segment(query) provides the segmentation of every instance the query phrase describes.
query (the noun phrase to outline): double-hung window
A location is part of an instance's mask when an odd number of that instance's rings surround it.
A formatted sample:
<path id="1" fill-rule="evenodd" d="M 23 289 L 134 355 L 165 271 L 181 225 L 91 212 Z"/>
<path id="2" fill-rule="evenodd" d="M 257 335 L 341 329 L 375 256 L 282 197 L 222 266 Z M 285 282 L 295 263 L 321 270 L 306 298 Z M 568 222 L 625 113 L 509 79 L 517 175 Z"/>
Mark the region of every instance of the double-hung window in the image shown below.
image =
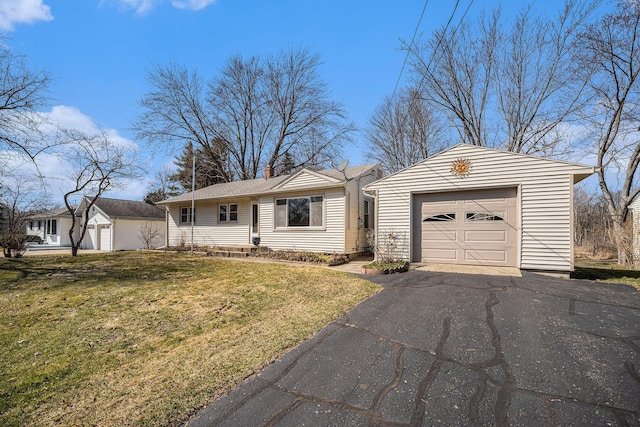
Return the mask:
<path id="1" fill-rule="evenodd" d="M 57 220 L 53 219 L 55 220 L 47 220 L 46 225 L 46 234 L 51 235 L 56 235 L 57 233 Z"/>
<path id="2" fill-rule="evenodd" d="M 370 228 L 370 205 L 369 200 L 364 199 L 364 207 L 363 224 L 363 228 L 368 229 Z"/>
<path id="3" fill-rule="evenodd" d="M 323 227 L 323 196 L 312 196 L 310 197 L 305 197 L 276 199 L 275 210 L 275 224 L 276 228 L 312 227 Z"/>
<path id="4" fill-rule="evenodd" d="M 193 216 L 193 221 L 195 224 L 195 208 L 187 207 L 182 207 L 180 210 L 181 213 L 180 220 L 181 223 L 190 223 L 192 222 L 192 218 Z"/>
<path id="5" fill-rule="evenodd" d="M 219 213 L 218 222 L 238 222 L 238 204 L 219 204 Z"/>

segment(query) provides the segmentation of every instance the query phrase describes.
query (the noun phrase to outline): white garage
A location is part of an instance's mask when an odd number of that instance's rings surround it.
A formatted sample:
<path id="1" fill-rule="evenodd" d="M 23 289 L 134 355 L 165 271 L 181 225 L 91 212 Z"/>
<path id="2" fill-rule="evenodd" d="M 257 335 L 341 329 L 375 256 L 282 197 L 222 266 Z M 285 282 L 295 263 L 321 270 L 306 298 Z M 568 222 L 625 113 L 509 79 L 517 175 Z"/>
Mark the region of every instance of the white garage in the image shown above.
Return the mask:
<path id="1" fill-rule="evenodd" d="M 398 257 L 418 263 L 484 265 L 514 267 L 525 269 L 568 272 L 573 270 L 573 185 L 595 172 L 593 167 L 463 144 L 459 144 L 412 166 L 367 185 L 364 191 L 376 198 L 377 239 L 385 239 L 393 235 L 393 245 Z"/>
<path id="2" fill-rule="evenodd" d="M 91 203 L 93 199 L 84 197 L 76 210 L 77 214 L 87 221 L 87 230 L 84 237 L 82 248 L 106 251 L 135 250 L 145 247 L 145 238 L 155 247 L 163 244 L 166 226 L 165 211 L 162 209 L 144 202 L 106 198 L 100 198 Z M 156 233 L 153 237 L 147 233 Z M 146 232 L 147 236 L 143 236 Z"/>

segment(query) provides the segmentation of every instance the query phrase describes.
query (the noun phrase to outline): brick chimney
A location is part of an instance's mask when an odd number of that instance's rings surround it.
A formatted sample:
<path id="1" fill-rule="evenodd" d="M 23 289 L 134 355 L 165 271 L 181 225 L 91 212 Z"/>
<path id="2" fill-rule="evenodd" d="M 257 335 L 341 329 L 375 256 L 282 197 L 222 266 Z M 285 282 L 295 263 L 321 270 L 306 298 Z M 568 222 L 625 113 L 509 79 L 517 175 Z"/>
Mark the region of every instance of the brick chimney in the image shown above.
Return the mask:
<path id="1" fill-rule="evenodd" d="M 270 164 L 268 164 L 265 166 L 264 175 L 265 179 L 269 179 L 269 178 L 273 177 L 273 172 L 272 168 Z"/>

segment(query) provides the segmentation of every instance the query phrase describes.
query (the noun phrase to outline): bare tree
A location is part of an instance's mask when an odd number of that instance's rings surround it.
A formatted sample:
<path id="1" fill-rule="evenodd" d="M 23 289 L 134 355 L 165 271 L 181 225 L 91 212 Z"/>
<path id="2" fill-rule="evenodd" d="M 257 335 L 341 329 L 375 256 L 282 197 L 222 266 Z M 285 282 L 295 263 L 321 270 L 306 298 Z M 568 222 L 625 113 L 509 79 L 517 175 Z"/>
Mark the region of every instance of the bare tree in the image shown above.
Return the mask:
<path id="1" fill-rule="evenodd" d="M 600 189 L 606 202 L 608 212 L 612 220 L 614 235 L 618 249 L 618 264 L 628 264 L 626 248 L 630 246 L 625 228 L 630 203 L 640 192 L 637 181 L 640 156 L 640 2 L 636 0 L 619 0 L 615 12 L 606 15 L 586 29 L 582 34 L 576 47 L 578 65 L 590 68 L 595 73 L 589 83 L 596 102 L 584 118 L 591 131 L 589 138 L 595 142 L 595 153 L 597 157 L 598 177 Z"/>
<path id="2" fill-rule="evenodd" d="M 9 257 L 13 255 L 17 257 L 22 255 L 26 247 L 27 237 L 25 234 L 25 228 L 32 214 L 46 209 L 47 205 L 40 183 L 24 175 L 15 172 L 11 172 L 3 177 L 6 186 L 0 189 L 0 210 L 4 215 L 4 222 L 0 236 L 0 246 L 2 246 L 4 251 L 4 255 Z"/>
<path id="3" fill-rule="evenodd" d="M 14 53 L 5 43 L 6 39 L 0 37 L 0 146 L 26 156 L 33 160 L 38 153 L 49 147 L 52 141 L 45 138 L 40 132 L 41 127 L 45 120 L 43 115 L 36 113 L 37 109 L 44 106 L 48 102 L 47 91 L 51 78 L 47 72 L 32 69 L 27 64 L 25 57 Z"/>
<path id="4" fill-rule="evenodd" d="M 226 148 L 222 142 L 217 140 L 213 129 L 212 116 L 205 99 L 204 83 L 197 72 L 189 72 L 186 68 L 174 63 L 166 66 L 157 65 L 146 75 L 152 90 L 144 95 L 140 102 L 143 112 L 133 125 L 138 139 L 146 141 L 150 145 L 161 144 L 173 151 L 192 144 L 207 153 L 207 158 L 212 159 L 211 169 L 215 170 L 218 178 L 224 182 L 231 181 L 233 177 L 227 164 L 227 157 Z"/>
<path id="5" fill-rule="evenodd" d="M 376 109 L 369 120 L 369 127 L 366 134 L 371 146 L 372 156 L 389 174 L 405 168 L 424 159 L 446 147 L 448 142 L 443 124 L 438 116 L 415 88 L 410 88 L 402 91 L 393 99 L 387 97 Z"/>
<path id="6" fill-rule="evenodd" d="M 326 166 L 329 158 L 337 153 L 354 129 L 353 124 L 347 123 L 341 105 L 329 99 L 329 93 L 317 70 L 320 64 L 319 56 L 304 49 L 291 49 L 266 58 L 253 57 L 246 59 L 239 54 L 230 58 L 215 79 L 208 84 L 206 101 L 203 92 L 203 82 L 197 74 L 175 65 L 165 67 L 157 66 L 150 73 L 148 79 L 154 89 L 143 97 L 141 104 L 145 111 L 134 125 L 138 138 L 153 143 L 160 141 L 182 147 L 189 143 L 208 151 L 208 157 L 216 158 L 220 177 L 225 181 L 256 178 L 268 163 L 278 171 L 280 162 L 293 160 L 296 166 Z"/>
<path id="7" fill-rule="evenodd" d="M 138 236 L 140 240 L 144 245 L 145 249 L 151 249 L 162 243 L 163 234 L 163 230 L 161 226 L 156 222 L 151 221 L 147 221 L 140 225 L 140 230 Z"/>
<path id="8" fill-rule="evenodd" d="M 599 2 L 582 3 L 577 0 L 567 0 L 555 20 L 531 16 L 531 6 L 526 6 L 516 18 L 511 28 L 501 34 L 498 47 L 495 88 L 501 121 L 498 125 L 506 150 L 531 154 L 552 155 L 559 151 L 565 151 L 567 147 L 562 144 L 566 138 L 558 129 L 558 124 L 576 118 L 576 113 L 582 109 L 588 99 L 585 95 L 589 74 L 588 69 L 576 66 L 571 57 L 572 44 L 585 21 Z"/>
<path id="9" fill-rule="evenodd" d="M 421 43 L 416 43 L 414 48 L 408 45 L 407 49 L 413 49 L 413 71 L 417 81 L 416 86 L 420 89 L 424 87 L 424 93 L 428 95 L 427 101 L 445 114 L 454 126 L 461 140 L 470 144 L 484 146 L 489 145 L 487 133 L 487 107 L 490 99 L 496 64 L 495 56 L 497 51 L 499 10 L 489 19 L 481 17 L 476 26 L 466 21 L 456 28 L 443 28 L 435 31 L 432 37 Z"/>
<path id="10" fill-rule="evenodd" d="M 584 105 L 587 76 L 582 68 L 575 66 L 571 59 L 572 44 L 586 20 L 599 2 L 586 2 L 579 0 L 566 0 L 560 13 L 554 18 L 533 17 L 530 6 L 526 6 L 509 27 L 503 24 L 500 8 L 487 17 L 482 15 L 475 26 L 466 21 L 455 27 L 440 29 L 414 50 L 413 70 L 418 84 L 425 87 L 429 103 L 443 111 L 454 125 L 460 139 L 470 144 L 502 148 L 513 152 L 553 154 L 558 150 L 561 139 L 560 124 L 575 117 L 575 113 Z"/>
<path id="11" fill-rule="evenodd" d="M 147 192 L 144 197 L 144 201 L 148 203 L 156 203 L 178 195 L 180 194 L 180 183 L 174 178 L 175 173 L 166 164 L 162 168 L 156 171 L 153 180 L 150 184 Z"/>
<path id="12" fill-rule="evenodd" d="M 65 159 L 72 167 L 69 176 L 74 185 L 64 193 L 64 199 L 65 205 L 72 218 L 72 224 L 69 233 L 72 251 L 72 256 L 76 256 L 86 233 L 91 208 L 102 194 L 109 189 L 117 189 L 122 185 L 124 180 L 136 177 L 139 171 L 135 165 L 134 150 L 130 147 L 117 144 L 110 140 L 105 132 L 92 136 L 73 131 L 67 131 L 68 139 L 73 142 L 65 155 Z M 76 217 L 73 199 L 81 195 L 88 196 L 88 202 L 82 220 Z"/>

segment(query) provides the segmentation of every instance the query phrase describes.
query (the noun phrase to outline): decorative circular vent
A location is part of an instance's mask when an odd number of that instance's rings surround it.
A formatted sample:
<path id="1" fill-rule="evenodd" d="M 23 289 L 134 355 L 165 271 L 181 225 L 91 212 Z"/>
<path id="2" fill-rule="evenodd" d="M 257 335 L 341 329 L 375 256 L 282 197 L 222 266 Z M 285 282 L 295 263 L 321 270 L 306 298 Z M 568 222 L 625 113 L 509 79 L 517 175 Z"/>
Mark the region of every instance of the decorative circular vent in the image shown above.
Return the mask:
<path id="1" fill-rule="evenodd" d="M 461 177 L 465 177 L 469 175 L 471 170 L 471 164 L 470 160 L 463 158 L 458 158 L 452 162 L 450 171 L 453 175 Z"/>

